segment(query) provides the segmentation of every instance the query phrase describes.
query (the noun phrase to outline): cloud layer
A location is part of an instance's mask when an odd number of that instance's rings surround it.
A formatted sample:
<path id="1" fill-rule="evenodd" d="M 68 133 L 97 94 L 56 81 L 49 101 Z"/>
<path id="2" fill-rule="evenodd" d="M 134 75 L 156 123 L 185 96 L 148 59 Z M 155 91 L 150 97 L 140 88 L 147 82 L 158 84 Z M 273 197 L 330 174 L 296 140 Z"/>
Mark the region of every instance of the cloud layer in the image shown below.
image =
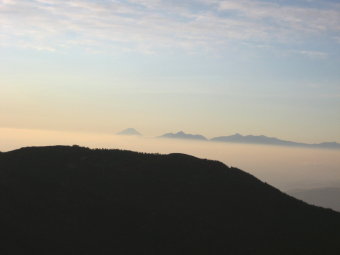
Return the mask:
<path id="1" fill-rule="evenodd" d="M 245 0 L 234 1 L 228 0 L 191 0 L 185 1 L 173 0 L 169 1 L 161 0 L 74 0 L 70 1 L 52 0 L 33 0 L 29 1 L 11 0 L 1 0 L 0 5 L 0 46 L 13 46 L 53 51 L 67 48 L 78 47 L 91 51 L 113 49 L 117 49 L 121 51 L 141 51 L 145 53 L 152 52 L 166 48 L 172 49 L 177 48 L 189 51 L 196 51 L 200 49 L 224 49 L 234 42 L 244 42 L 258 44 L 266 44 L 304 42 L 320 38 L 325 38 L 338 44 L 340 29 L 340 4 L 324 1 L 296 1 L 301 4 L 282 4 L 276 2 Z M 318 53 L 305 51 L 302 55 L 324 56 L 322 52 Z"/>

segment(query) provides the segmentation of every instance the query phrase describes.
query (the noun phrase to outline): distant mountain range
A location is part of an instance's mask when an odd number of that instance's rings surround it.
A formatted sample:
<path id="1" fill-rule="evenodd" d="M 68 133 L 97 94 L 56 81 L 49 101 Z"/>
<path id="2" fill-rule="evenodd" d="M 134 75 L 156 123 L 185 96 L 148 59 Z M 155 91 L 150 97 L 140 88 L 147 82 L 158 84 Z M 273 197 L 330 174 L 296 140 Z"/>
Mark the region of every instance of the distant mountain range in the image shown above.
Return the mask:
<path id="1" fill-rule="evenodd" d="M 326 188 L 321 188 L 302 190 L 298 190 L 288 191 L 287 193 L 294 197 L 302 200 L 310 204 L 321 206 L 326 208 L 330 208 L 339 212 L 340 212 L 340 187 L 328 187 Z"/>
<path id="2" fill-rule="evenodd" d="M 196 140 L 204 140 L 204 141 L 208 140 L 207 138 L 201 135 L 197 134 L 189 134 L 182 132 L 184 131 L 180 131 L 176 133 L 167 133 L 161 136 L 158 137 L 161 138 L 166 138 L 179 139 Z"/>
<path id="3" fill-rule="evenodd" d="M 281 146 L 287 146 L 298 147 L 315 148 L 340 149 L 340 143 L 334 142 L 325 142 L 316 144 L 312 144 L 296 142 L 292 141 L 282 140 L 278 138 L 261 135 L 257 136 L 253 135 L 242 135 L 237 133 L 233 135 L 227 136 L 222 136 L 216 137 L 209 139 L 202 135 L 198 134 L 191 134 L 187 133 L 180 131 L 176 133 L 167 133 L 157 137 L 160 138 L 180 139 L 189 140 L 211 141 L 216 142 L 236 143 L 251 144 L 272 145 Z M 120 135 L 142 135 L 138 131 L 133 128 L 129 128 L 117 133 Z"/>
<path id="4" fill-rule="evenodd" d="M 101 149 L 92 149 L 76 146 L 50 146 L 48 147 L 31 147 L 0 153 L 0 254 L 13 255 L 26 254 L 43 255 L 61 254 L 65 255 L 108 254 L 134 255 L 138 254 L 159 255 L 217 255 L 221 254 L 242 255 L 340 255 L 340 213 L 331 210 L 309 205 L 286 194 L 239 169 L 227 166 L 220 162 L 202 159 L 179 153 L 165 155 L 141 153 L 129 151 Z"/>
<path id="5" fill-rule="evenodd" d="M 211 141 L 221 142 L 236 143 L 258 144 L 270 145 L 289 146 L 301 147 L 320 148 L 336 149 L 340 149 L 340 144 L 335 142 L 327 142 L 316 144 L 309 144 L 283 140 L 273 137 L 269 137 L 262 135 L 259 136 L 249 135 L 244 136 L 239 134 L 235 134 L 233 135 L 227 136 L 223 136 L 212 138 Z"/>
<path id="6" fill-rule="evenodd" d="M 237 134 L 232 135 L 228 136 L 223 136 L 212 138 L 211 141 L 224 142 L 244 143 L 263 144 L 283 145 L 291 145 L 289 146 L 299 145 L 299 143 L 281 140 L 277 138 L 264 136 L 262 135 L 258 136 L 248 135 L 244 136 L 237 133 Z"/>
<path id="7" fill-rule="evenodd" d="M 128 135 L 137 136 L 141 136 L 141 132 L 140 134 L 136 129 L 132 128 L 128 128 L 126 129 L 125 129 L 117 133 L 119 135 Z"/>

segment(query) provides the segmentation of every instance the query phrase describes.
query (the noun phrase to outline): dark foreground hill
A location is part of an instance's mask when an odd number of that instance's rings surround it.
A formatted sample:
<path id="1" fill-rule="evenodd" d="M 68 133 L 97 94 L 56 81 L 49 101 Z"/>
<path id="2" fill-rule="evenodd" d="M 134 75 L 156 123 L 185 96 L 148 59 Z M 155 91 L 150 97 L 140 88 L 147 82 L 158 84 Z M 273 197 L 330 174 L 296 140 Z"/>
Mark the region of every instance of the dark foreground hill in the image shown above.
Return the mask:
<path id="1" fill-rule="evenodd" d="M 241 170 L 230 168 L 219 162 L 200 159 L 182 154 L 155 155 L 116 150 L 94 150 L 78 147 L 55 146 L 49 147 L 25 148 L 0 154 L 0 254 L 115 254 L 119 255 L 130 254 L 166 255 L 183 254 L 189 255 L 242 254 L 329 254 L 340 254 L 340 214 L 333 211 L 311 206 L 284 194 Z"/>

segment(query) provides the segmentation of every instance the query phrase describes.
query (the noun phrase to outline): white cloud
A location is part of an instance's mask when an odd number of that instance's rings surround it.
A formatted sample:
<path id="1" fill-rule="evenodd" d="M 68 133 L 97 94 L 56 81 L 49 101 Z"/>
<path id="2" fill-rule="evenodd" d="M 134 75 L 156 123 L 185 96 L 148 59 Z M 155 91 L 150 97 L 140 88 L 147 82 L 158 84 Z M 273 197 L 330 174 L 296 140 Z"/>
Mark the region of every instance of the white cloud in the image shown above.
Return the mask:
<path id="1" fill-rule="evenodd" d="M 299 51 L 295 51 L 295 53 L 300 54 L 306 56 L 310 58 L 317 59 L 323 59 L 327 58 L 328 54 L 324 52 L 318 51 L 311 51 L 305 50 L 301 50 Z"/>
<path id="2" fill-rule="evenodd" d="M 1 38 L 7 38 L 0 45 L 10 45 L 46 49 L 54 49 L 78 46 L 88 49 L 92 47 L 94 51 L 100 48 L 118 47 L 127 50 L 139 50 L 149 53 L 159 48 L 179 48 L 190 50 L 217 48 L 224 48 L 231 41 L 255 41 L 265 45 L 275 42 L 290 42 L 296 40 L 306 40 L 310 37 L 325 36 L 326 33 L 331 33 L 333 38 L 337 37 L 340 30 L 340 10 L 339 5 L 326 6 L 322 9 L 286 6 L 258 1 L 242 0 L 238 1 L 216 0 L 194 0 L 185 2 L 156 0 L 108 0 L 104 1 L 76 0 L 71 1 L 43 0 L 22 1 L 18 0 L 1 0 L 0 5 Z M 317 52 L 306 52 L 301 55 L 318 56 Z"/>

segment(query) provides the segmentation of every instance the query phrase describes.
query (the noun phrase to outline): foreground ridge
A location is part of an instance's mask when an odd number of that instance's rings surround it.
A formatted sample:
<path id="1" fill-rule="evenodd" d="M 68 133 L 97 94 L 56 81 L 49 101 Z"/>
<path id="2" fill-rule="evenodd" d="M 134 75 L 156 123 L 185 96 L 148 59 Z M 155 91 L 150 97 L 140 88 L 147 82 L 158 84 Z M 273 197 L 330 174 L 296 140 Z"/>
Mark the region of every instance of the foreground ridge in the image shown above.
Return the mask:
<path id="1" fill-rule="evenodd" d="M 179 153 L 165 155 L 140 153 L 120 150 L 92 149 L 76 146 L 51 146 L 47 147 L 28 147 L 0 154 L 0 231 L 1 241 L 0 250 L 2 254 L 170 254 L 328 254 L 340 254 L 340 214 L 328 209 L 312 206 L 291 197 L 239 169 L 228 167 L 220 162 L 202 159 Z"/>

